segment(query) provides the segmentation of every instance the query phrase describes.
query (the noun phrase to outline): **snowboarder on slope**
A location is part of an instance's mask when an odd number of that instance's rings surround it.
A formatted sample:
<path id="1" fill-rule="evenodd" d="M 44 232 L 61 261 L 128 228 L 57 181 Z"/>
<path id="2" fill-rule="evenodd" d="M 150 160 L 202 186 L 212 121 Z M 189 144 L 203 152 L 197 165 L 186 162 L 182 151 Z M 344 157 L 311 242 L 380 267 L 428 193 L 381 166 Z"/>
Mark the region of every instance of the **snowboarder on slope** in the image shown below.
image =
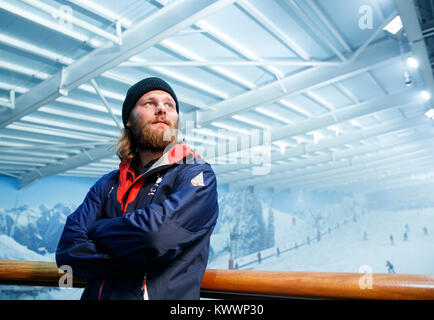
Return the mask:
<path id="1" fill-rule="evenodd" d="M 394 268 L 390 261 L 387 260 L 386 262 L 386 266 L 388 269 L 388 273 L 395 273 Z"/>

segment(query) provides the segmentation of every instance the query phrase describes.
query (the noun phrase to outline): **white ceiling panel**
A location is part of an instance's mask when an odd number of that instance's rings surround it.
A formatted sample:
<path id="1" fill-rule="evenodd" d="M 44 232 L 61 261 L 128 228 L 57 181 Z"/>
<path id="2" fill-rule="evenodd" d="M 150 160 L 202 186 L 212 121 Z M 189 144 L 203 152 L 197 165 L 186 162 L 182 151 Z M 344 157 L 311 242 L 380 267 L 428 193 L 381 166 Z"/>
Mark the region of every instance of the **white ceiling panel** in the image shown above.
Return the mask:
<path id="1" fill-rule="evenodd" d="M 360 191 L 356 181 L 363 181 L 365 187 L 379 179 L 356 166 L 350 168 L 348 162 L 352 159 L 383 169 L 385 163 L 394 161 L 393 150 L 400 145 L 400 152 L 411 151 L 405 161 L 422 164 L 430 155 L 418 141 L 422 137 L 429 140 L 434 134 L 431 121 L 425 114 L 432 106 L 433 82 L 431 63 L 434 43 L 428 27 L 433 23 L 432 2 L 425 0 L 269 0 L 175 0 L 167 1 L 1 0 L 0 5 L 0 169 L 1 173 L 18 178 L 21 188 L 43 177 L 57 174 L 96 178 L 119 165 L 113 147 L 119 132 L 116 122 L 121 122 L 121 108 L 127 90 L 135 82 L 149 76 L 159 76 L 168 81 L 177 94 L 183 119 L 205 134 L 186 133 L 187 141 L 200 149 L 215 142 L 218 132 L 239 139 L 256 129 L 262 133 L 269 132 L 270 172 L 262 176 L 252 176 L 253 163 L 224 164 L 226 152 L 220 153 L 221 161 L 213 165 L 220 182 L 242 187 L 254 186 L 255 190 L 270 187 L 273 180 L 278 189 L 293 188 L 344 190 L 344 186 Z M 381 28 L 399 14 L 404 26 L 397 35 L 388 34 Z M 397 162 L 392 174 L 405 169 L 404 177 L 413 173 L 404 162 Z M 112 118 L 100 96 L 96 93 L 92 80 L 97 84 L 116 120 Z M 415 58 L 420 65 L 416 67 L 407 64 L 407 57 Z M 378 162 L 372 161 L 371 155 L 380 157 Z M 58 164 L 64 164 L 65 171 L 59 170 Z M 314 181 L 329 181 L 324 186 Z"/>

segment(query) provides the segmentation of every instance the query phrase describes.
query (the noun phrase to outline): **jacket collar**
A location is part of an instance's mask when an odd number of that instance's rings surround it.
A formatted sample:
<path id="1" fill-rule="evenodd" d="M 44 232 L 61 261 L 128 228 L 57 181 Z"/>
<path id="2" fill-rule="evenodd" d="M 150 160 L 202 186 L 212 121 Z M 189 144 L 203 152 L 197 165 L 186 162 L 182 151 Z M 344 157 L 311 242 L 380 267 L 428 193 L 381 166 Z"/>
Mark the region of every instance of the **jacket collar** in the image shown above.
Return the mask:
<path id="1" fill-rule="evenodd" d="M 178 143 L 169 148 L 166 148 L 166 150 L 163 154 L 144 174 L 145 174 L 158 168 L 163 167 L 169 166 L 176 163 L 182 163 L 182 160 L 188 157 L 196 157 L 200 158 L 200 155 L 196 154 L 188 145 Z M 131 164 L 131 160 L 127 161 L 122 161 L 119 165 L 120 172 L 120 176 L 121 180 L 125 180 L 128 172 L 132 173 L 133 177 L 135 177 L 134 167 Z"/>

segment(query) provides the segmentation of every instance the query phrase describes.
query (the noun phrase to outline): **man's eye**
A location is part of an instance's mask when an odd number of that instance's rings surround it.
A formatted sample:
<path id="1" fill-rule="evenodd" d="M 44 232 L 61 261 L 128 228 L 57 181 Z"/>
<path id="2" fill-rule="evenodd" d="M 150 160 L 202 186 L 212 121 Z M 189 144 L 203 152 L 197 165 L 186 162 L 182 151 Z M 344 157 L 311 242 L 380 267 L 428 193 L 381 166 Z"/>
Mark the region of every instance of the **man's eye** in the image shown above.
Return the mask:
<path id="1" fill-rule="evenodd" d="M 170 103 L 166 103 L 168 104 L 165 104 L 166 108 L 173 109 L 174 107 L 174 105 Z"/>
<path id="2" fill-rule="evenodd" d="M 146 102 L 145 101 L 144 106 L 148 107 L 152 107 L 154 104 L 151 102 Z"/>

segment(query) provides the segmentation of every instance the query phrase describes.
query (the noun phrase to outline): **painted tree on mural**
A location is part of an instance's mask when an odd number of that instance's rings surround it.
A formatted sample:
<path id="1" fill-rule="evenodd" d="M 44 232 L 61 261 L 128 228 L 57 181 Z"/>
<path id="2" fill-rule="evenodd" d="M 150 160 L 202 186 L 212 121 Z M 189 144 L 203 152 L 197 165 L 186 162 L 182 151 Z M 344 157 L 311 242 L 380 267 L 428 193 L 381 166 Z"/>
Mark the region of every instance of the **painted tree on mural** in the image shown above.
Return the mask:
<path id="1" fill-rule="evenodd" d="M 275 234 L 274 219 L 274 215 L 273 210 L 270 209 L 268 215 L 267 229 L 266 236 L 266 247 L 269 248 L 274 246 L 275 244 Z"/>
<path id="2" fill-rule="evenodd" d="M 239 251 L 240 255 L 246 255 L 263 249 L 266 247 L 265 238 L 265 227 L 262 212 L 262 206 L 257 198 L 251 190 L 244 190 L 238 193 L 238 200 L 237 207 L 239 208 L 237 216 L 237 222 L 233 231 L 240 235 Z"/>

